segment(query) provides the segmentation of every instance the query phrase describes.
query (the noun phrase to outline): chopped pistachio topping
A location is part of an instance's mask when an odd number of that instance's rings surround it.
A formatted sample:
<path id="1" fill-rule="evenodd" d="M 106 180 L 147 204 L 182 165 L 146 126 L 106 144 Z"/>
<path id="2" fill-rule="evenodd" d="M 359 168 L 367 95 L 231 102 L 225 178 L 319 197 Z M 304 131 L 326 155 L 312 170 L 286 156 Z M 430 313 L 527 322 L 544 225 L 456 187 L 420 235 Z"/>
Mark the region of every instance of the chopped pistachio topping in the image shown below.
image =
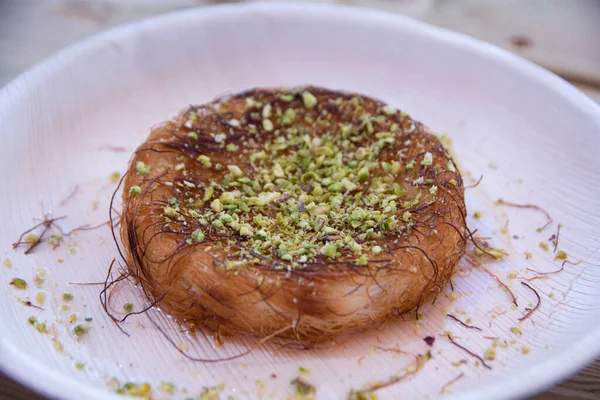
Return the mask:
<path id="1" fill-rule="evenodd" d="M 210 207 L 211 205 L 212 210 L 218 213 L 221 213 L 219 212 L 223 211 L 223 205 L 219 199 L 216 199 L 212 201 Z"/>
<path id="2" fill-rule="evenodd" d="M 267 262 L 276 269 L 307 268 L 324 259 L 334 259 L 360 266 L 369 265 L 369 256 L 376 256 L 409 236 L 427 205 L 434 204 L 439 193 L 447 188 L 438 176 L 448 180 L 455 165 L 445 157 L 439 166 L 438 146 L 432 146 L 408 115 L 388 106 L 375 103 L 368 105 L 360 97 L 338 98 L 316 97 L 316 89 L 266 97 L 258 94 L 245 98 L 241 105 L 245 110 L 243 114 L 229 113 L 225 103 L 218 105 L 229 127 L 222 129 L 223 122 L 206 129 L 197 129 L 198 142 L 205 143 L 203 135 L 210 135 L 205 147 L 185 139 L 183 145 L 195 150 L 189 155 L 201 165 L 212 169 L 197 174 L 179 159 L 172 164 L 179 178 L 168 183 L 176 197 L 161 204 L 165 226 L 184 234 L 187 246 L 209 241 L 222 250 L 229 250 L 234 256 L 219 264 L 226 269 L 237 269 L 249 264 Z"/>
<path id="3" fill-rule="evenodd" d="M 236 165 L 229 165 L 227 168 L 232 174 L 238 177 L 242 176 L 242 170 Z"/>
<path id="4" fill-rule="evenodd" d="M 141 193 L 141 189 L 140 186 L 132 186 L 129 191 L 130 194 L 135 196 L 140 194 Z"/>
<path id="5" fill-rule="evenodd" d="M 295 122 L 296 116 L 295 110 L 291 108 L 287 108 L 283 114 L 282 119 L 282 124 L 285 126 L 289 126 L 293 124 Z"/>
<path id="6" fill-rule="evenodd" d="M 422 166 L 428 166 L 432 165 L 433 161 L 433 157 L 432 153 L 428 152 L 426 152 L 421 163 Z"/>
<path id="7" fill-rule="evenodd" d="M 199 228 L 193 232 L 191 236 L 194 241 L 198 243 L 203 242 L 205 237 L 203 231 Z"/>
<path id="8" fill-rule="evenodd" d="M 368 259 L 366 255 L 364 254 L 363 254 L 356 260 L 355 264 L 359 266 L 363 266 L 368 264 Z"/>
<path id="9" fill-rule="evenodd" d="M 304 105 L 308 108 L 311 108 L 317 105 L 318 101 L 316 97 L 311 93 L 307 91 L 306 91 L 302 93 L 302 97 Z"/>
<path id="10" fill-rule="evenodd" d="M 136 172 L 141 173 L 139 174 L 145 175 L 149 174 L 151 170 L 151 167 L 146 165 L 145 163 L 141 161 L 137 161 L 135 165 L 135 168 Z"/>
<path id="11" fill-rule="evenodd" d="M 187 135 L 187 137 L 193 140 L 198 140 L 198 134 L 195 132 L 188 132 Z"/>
<path id="12" fill-rule="evenodd" d="M 522 332 L 521 328 L 517 327 L 511 327 L 510 330 L 513 334 L 520 335 L 522 334 Z"/>
<path id="13" fill-rule="evenodd" d="M 131 303 L 127 303 L 123 305 L 123 308 L 124 312 L 129 313 L 131 313 L 133 309 L 133 304 Z"/>
<path id="14" fill-rule="evenodd" d="M 20 278 L 12 278 L 9 284 L 16 288 L 17 289 L 23 290 L 27 288 L 27 282 L 24 280 Z"/>
<path id="15" fill-rule="evenodd" d="M 197 161 L 199 161 L 201 165 L 202 165 L 205 167 L 211 167 L 212 165 L 210 157 L 209 157 L 205 155 L 200 155 L 197 157 Z"/>
<path id="16" fill-rule="evenodd" d="M 69 302 L 73 300 L 74 298 L 73 294 L 69 293 L 63 293 L 62 296 L 62 300 L 65 302 Z"/>
<path id="17" fill-rule="evenodd" d="M 265 131 L 269 132 L 273 130 L 274 128 L 273 122 L 272 121 L 268 119 L 264 119 L 262 122 L 262 125 Z"/>
<path id="18" fill-rule="evenodd" d="M 387 105 L 383 107 L 382 110 L 386 115 L 394 115 L 396 112 L 396 110 L 390 106 L 388 105 Z"/>
<path id="19" fill-rule="evenodd" d="M 9 268 L 12 266 L 12 263 L 10 259 L 6 258 L 5 258 L 3 262 L 4 267 Z"/>
<path id="20" fill-rule="evenodd" d="M 548 250 L 549 252 L 549 247 L 547 243 L 544 242 L 540 242 L 539 245 L 539 247 L 543 249 L 543 250 L 547 252 Z"/>
<path id="21" fill-rule="evenodd" d="M 451 172 L 456 172 L 456 169 L 454 164 L 452 160 L 449 160 L 446 165 L 446 168 Z"/>

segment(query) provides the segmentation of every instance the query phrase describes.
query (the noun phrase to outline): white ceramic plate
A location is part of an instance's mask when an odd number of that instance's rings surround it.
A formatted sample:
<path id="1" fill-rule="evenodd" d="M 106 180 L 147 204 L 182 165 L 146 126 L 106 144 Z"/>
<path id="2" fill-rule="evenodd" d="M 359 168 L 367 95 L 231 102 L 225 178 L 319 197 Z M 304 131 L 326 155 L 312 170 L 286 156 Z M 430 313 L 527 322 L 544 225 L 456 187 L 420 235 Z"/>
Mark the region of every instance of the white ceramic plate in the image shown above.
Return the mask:
<path id="1" fill-rule="evenodd" d="M 463 377 L 444 390 L 444 396 L 465 399 L 515 398 L 529 395 L 559 381 L 593 359 L 600 351 L 600 185 L 600 109 L 588 98 L 559 78 L 494 46 L 394 15 L 359 8 L 307 5 L 252 4 L 198 9 L 169 15 L 109 31 L 69 48 L 19 77 L 0 92 L 1 163 L 1 246 L 12 267 L 0 267 L 1 284 L 0 367 L 10 375 L 41 392 L 64 399 L 107 398 L 116 381 L 151 382 L 155 397 L 161 398 L 160 381 L 173 382 L 177 388 L 175 398 L 197 395 L 203 386 L 224 385 L 223 397 L 232 394 L 237 398 L 284 397 L 291 393 L 290 381 L 302 366 L 312 371 L 303 377 L 316 386 L 318 399 L 345 399 L 348 391 L 402 372 L 413 363 L 413 356 L 383 349 L 397 348 L 416 354 L 428 351 L 423 336 L 436 336 L 431 359 L 419 373 L 380 392 L 380 399 L 438 397 L 444 385 L 459 376 Z M 238 353 L 252 343 L 232 341 L 217 349 L 210 338 L 188 339 L 157 311 L 129 320 L 123 326 L 132 336 L 124 336 L 104 313 L 97 298 L 100 286 L 79 286 L 68 282 L 102 282 L 116 251 L 107 227 L 74 233 L 55 251 L 46 243 L 29 256 L 10 248 L 19 235 L 47 212 L 68 217 L 59 223 L 65 229 L 106 222 L 110 197 L 115 186 L 109 174 L 124 170 L 131 153 L 147 134 L 152 125 L 170 117 L 190 103 L 203 103 L 221 94 L 259 86 L 299 85 L 307 83 L 360 92 L 385 100 L 453 138 L 453 150 L 469 183 L 483 174 L 483 182 L 467 194 L 469 213 L 484 212 L 483 219 L 469 219 L 469 225 L 510 255 L 487 266 L 516 293 L 520 307 L 512 307 L 508 295 L 486 273 L 463 266 L 454 283 L 455 292 L 441 296 L 422 321 L 399 321 L 329 350 L 296 351 L 270 344 L 243 358 L 225 363 L 209 364 L 189 362 L 163 339 L 148 317 L 167 327 L 177 343 L 192 354 L 216 358 Z M 541 295 L 541 307 L 527 321 L 518 321 L 537 300 L 519 277 L 536 275 L 525 268 L 547 271 L 557 270 L 552 243 L 547 253 L 537 245 L 555 232 L 561 222 L 559 247 L 580 265 L 567 265 L 563 272 L 529 282 Z M 447 331 L 472 352 L 482 356 L 497 337 L 500 341 L 489 371 L 447 340 Z M 541 212 L 495 205 L 498 197 L 514 202 L 535 204 L 548 210 L 555 222 L 540 233 L 535 230 L 547 221 Z M 92 316 L 92 330 L 78 342 L 70 334 L 69 313 L 77 312 L 79 320 Z M 122 285 L 112 300 L 116 311 L 128 300 L 141 307 L 135 291 Z M 18 299 L 33 301 L 40 290 L 48 294 L 42 311 L 21 304 Z M 47 323 L 51 333 L 43 335 L 26 322 L 30 314 Z M 445 316 L 449 312 L 482 328 L 483 332 L 467 329 Z M 7 285 L 16 276 L 30 283 L 24 292 Z M 63 291 L 75 294 L 69 311 L 61 310 Z M 33 277 L 46 269 L 45 282 L 36 288 Z M 60 341 L 65 350 L 56 352 L 52 341 Z M 83 372 L 73 365 L 84 362 Z M 518 325 L 522 335 L 510 331 Z M 531 251 L 530 261 L 522 254 Z"/>

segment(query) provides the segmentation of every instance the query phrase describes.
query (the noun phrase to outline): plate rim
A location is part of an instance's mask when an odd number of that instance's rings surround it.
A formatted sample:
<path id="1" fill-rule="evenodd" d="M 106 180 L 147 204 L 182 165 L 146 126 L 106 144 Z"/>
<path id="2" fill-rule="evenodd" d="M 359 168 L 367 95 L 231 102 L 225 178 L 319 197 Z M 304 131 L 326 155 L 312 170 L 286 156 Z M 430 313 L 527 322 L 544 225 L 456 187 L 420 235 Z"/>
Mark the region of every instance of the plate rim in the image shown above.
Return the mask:
<path id="1" fill-rule="evenodd" d="M 323 17 L 380 21 L 387 24 L 401 24 L 408 30 L 434 40 L 472 52 L 536 81 L 570 102 L 600 126 L 600 106 L 573 85 L 546 69 L 500 47 L 458 32 L 432 25 L 400 14 L 353 5 L 298 3 L 251 2 L 202 6 L 175 11 L 113 27 L 92 35 L 66 47 L 23 72 L 0 89 L 0 123 L 4 117 L 1 111 L 30 86 L 34 86 L 58 71 L 57 67 L 67 65 L 85 52 L 95 51 L 111 41 L 119 41 L 150 25 L 160 29 L 186 19 L 206 18 L 212 15 L 238 15 L 256 13 L 276 15 L 296 14 L 306 18 L 307 14 L 318 13 Z M 575 343 L 520 375 L 507 378 L 486 386 L 447 396 L 452 399 L 470 400 L 482 398 L 490 399 L 523 398 L 538 393 L 575 373 L 597 357 L 600 353 L 600 324 L 583 336 Z M 35 391 L 51 398 L 77 399 L 83 396 L 94 399 L 122 398 L 98 387 L 57 373 L 34 362 L 30 357 L 4 338 L 0 336 L 0 370 L 16 381 Z"/>

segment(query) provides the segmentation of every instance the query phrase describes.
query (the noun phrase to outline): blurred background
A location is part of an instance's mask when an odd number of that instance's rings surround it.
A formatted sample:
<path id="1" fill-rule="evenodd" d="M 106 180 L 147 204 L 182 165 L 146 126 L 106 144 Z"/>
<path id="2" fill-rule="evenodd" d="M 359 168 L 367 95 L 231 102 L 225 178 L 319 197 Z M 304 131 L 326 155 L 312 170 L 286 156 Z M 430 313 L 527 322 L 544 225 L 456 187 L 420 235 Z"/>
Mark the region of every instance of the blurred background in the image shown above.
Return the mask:
<path id="1" fill-rule="evenodd" d="M 322 0 L 310 2 L 335 3 L 375 8 L 405 15 L 436 25 L 464 33 L 505 48 L 546 68 L 566 79 L 600 103 L 600 0 Z M 111 27 L 173 11 L 228 2 L 219 0 L 0 0 L 0 88 L 24 71 L 61 49 L 86 37 Z M 600 399 L 600 360 L 575 376 L 538 396 L 535 400 Z M 0 399 L 42 399 L 0 373 Z M 252 0 L 236 0 L 242 2 Z"/>
<path id="2" fill-rule="evenodd" d="M 323 0 L 314 2 L 348 4 L 380 9 L 402 14 L 436 25 L 463 32 L 507 49 L 543 66 L 575 84 L 593 98 L 600 101 L 600 0 Z M 0 86 L 4 85 L 21 72 L 64 47 L 94 33 L 119 25 L 168 12 L 187 8 L 225 3 L 221 0 L 0 0 Z"/>

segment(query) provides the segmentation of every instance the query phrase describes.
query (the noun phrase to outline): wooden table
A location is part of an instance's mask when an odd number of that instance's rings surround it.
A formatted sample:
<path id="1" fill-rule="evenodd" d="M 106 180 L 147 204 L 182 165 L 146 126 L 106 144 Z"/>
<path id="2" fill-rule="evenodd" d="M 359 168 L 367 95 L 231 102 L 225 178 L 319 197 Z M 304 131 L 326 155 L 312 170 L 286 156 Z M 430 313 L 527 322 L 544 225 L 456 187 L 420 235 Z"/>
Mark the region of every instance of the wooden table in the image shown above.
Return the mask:
<path id="1" fill-rule="evenodd" d="M 600 103 L 600 47 L 597 40 L 600 36 L 600 1 L 592 0 L 417 0 L 325 0 L 329 2 L 364 5 L 404 14 L 440 26 L 460 31 L 506 48 L 547 68 L 567 79 Z M 224 2 L 219 0 L 44 0 L 6 0 L 0 3 L 0 88 L 20 73 L 58 50 L 87 36 L 113 26 L 175 10 L 207 4 Z M 600 399 L 600 359 L 564 382 L 535 397 L 535 400 Z M 0 398 L 15 400 L 33 399 L 39 400 L 43 398 L 0 373 Z"/>

